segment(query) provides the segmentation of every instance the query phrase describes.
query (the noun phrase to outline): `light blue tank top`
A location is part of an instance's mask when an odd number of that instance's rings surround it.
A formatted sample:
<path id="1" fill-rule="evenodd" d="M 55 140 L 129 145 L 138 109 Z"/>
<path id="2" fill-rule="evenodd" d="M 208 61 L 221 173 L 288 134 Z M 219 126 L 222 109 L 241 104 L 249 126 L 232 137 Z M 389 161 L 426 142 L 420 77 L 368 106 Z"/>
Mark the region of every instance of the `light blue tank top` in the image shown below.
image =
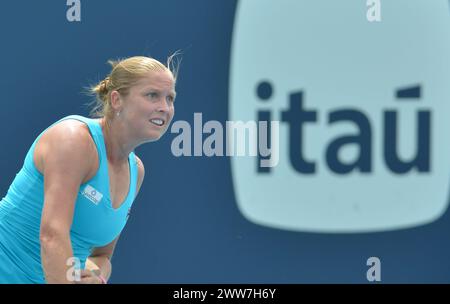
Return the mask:
<path id="1" fill-rule="evenodd" d="M 0 202 L 0 283 L 45 283 L 40 254 L 40 224 L 44 198 L 43 175 L 36 169 L 33 159 L 33 154 L 36 143 L 45 131 L 45 129 L 36 139 L 28 151 L 23 166 L 10 186 L 6 195 Z M 102 130 L 98 120 L 72 115 L 63 118 L 55 123 L 68 119 L 76 119 L 87 124 L 98 151 L 99 167 L 95 175 L 88 181 L 80 186 L 75 205 L 74 215 L 70 233 L 74 256 L 80 259 L 82 269 L 93 248 L 105 246 L 114 240 L 120 233 L 126 224 L 131 207 L 135 197 L 138 170 L 134 152 L 129 153 L 129 160 L 130 180 L 129 191 L 124 201 L 117 209 L 113 208 L 110 196 L 107 156 Z"/>

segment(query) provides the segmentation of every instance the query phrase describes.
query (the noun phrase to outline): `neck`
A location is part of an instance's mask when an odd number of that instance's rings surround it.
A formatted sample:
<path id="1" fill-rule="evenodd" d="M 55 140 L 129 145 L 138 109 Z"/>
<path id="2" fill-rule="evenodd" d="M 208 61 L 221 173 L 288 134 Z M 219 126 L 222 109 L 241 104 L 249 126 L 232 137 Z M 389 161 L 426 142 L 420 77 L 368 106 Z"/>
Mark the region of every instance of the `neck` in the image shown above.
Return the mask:
<path id="1" fill-rule="evenodd" d="M 102 129 L 106 150 L 107 157 L 109 162 L 114 165 L 120 165 L 128 162 L 128 158 L 129 154 L 133 151 L 135 147 L 126 141 L 127 137 L 125 128 L 122 127 L 117 119 L 112 119 L 107 125 L 105 118 L 101 118 L 99 121 Z"/>

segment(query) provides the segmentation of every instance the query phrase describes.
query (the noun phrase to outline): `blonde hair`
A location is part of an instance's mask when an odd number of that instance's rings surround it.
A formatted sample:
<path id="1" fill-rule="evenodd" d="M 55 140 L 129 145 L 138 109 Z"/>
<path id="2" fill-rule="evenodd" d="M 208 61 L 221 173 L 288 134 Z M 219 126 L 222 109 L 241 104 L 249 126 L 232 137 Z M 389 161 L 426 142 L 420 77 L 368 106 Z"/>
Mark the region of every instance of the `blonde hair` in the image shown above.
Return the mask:
<path id="1" fill-rule="evenodd" d="M 135 56 L 123 59 L 115 60 L 109 60 L 108 63 L 112 66 L 112 70 L 107 77 L 99 82 L 99 83 L 88 88 L 89 93 L 97 98 L 93 101 L 93 106 L 90 112 L 91 117 L 104 117 L 108 120 L 112 118 L 114 114 L 111 105 L 110 95 L 112 91 L 118 91 L 122 96 L 126 96 L 133 85 L 150 72 L 159 71 L 165 71 L 170 72 L 176 82 L 180 61 L 177 57 L 180 53 L 178 51 L 168 57 L 166 66 L 154 58 L 143 56 Z"/>

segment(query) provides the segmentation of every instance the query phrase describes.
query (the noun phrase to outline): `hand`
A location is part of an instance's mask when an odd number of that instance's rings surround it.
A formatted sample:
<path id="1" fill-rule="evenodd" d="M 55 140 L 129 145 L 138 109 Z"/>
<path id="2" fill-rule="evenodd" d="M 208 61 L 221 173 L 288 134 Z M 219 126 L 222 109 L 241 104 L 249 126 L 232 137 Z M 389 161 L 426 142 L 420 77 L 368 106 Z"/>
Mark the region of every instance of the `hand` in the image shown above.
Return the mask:
<path id="1" fill-rule="evenodd" d="M 80 281 L 76 281 L 75 283 L 78 284 L 103 284 L 103 282 L 101 278 L 99 277 L 100 273 L 100 270 L 92 270 L 82 269 L 80 275 Z"/>

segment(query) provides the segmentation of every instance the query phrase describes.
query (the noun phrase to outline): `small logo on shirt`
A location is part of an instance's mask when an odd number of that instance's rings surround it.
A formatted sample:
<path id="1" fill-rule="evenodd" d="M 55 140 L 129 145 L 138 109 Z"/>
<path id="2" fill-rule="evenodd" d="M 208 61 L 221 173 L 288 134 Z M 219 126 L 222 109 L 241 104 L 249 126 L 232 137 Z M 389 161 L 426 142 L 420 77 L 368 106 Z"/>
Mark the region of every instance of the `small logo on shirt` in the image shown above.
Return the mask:
<path id="1" fill-rule="evenodd" d="M 101 200 L 103 196 L 103 194 L 91 186 L 89 185 L 87 185 L 84 189 L 82 193 L 84 197 L 85 197 L 95 204 L 97 205 Z"/>

